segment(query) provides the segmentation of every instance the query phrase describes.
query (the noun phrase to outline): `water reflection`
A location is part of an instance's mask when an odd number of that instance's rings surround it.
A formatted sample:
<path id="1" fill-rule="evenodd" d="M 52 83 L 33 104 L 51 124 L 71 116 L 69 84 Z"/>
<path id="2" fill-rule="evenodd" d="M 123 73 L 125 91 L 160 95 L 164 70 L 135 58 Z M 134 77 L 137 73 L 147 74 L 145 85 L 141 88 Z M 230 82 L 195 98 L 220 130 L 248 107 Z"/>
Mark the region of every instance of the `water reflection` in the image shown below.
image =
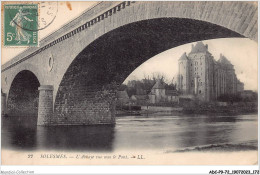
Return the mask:
<path id="1" fill-rule="evenodd" d="M 58 149 L 63 150 L 84 151 L 82 150 L 101 151 L 113 151 L 114 130 L 114 126 L 103 125 L 105 126 L 62 126 L 54 127 L 56 126 L 48 127 L 37 127 L 37 138 L 42 138 L 38 140 L 39 149 L 49 149 L 54 150 Z"/>
<path id="2" fill-rule="evenodd" d="M 113 151 L 114 130 L 114 126 L 105 125 L 93 126 L 48 126 L 50 127 L 37 126 L 37 121 L 36 117 L 9 117 L 7 118 L 2 118 L 2 148 L 14 149 L 33 150 L 39 149 L 42 150 L 56 150 L 81 151 L 85 150 L 96 151 Z"/>
<path id="3" fill-rule="evenodd" d="M 257 114 L 252 115 L 224 116 L 187 115 L 187 116 L 182 115 L 178 116 L 173 115 L 151 116 L 133 116 L 117 117 L 115 126 L 54 126 L 48 127 L 36 126 L 37 117 L 14 117 L 2 118 L 2 147 L 9 149 L 32 150 L 55 150 L 78 151 L 111 151 L 123 149 L 157 149 L 164 150 L 169 149 L 173 150 L 182 148 L 216 144 L 230 143 L 235 144 L 244 143 L 257 145 Z"/>
<path id="4" fill-rule="evenodd" d="M 203 115 L 175 116 L 167 116 L 152 116 L 148 117 L 132 116 L 118 118 L 115 133 L 115 149 L 148 149 L 171 150 L 180 149 L 188 147 L 205 146 L 203 145 L 233 143 L 239 145 L 242 143 L 250 143 L 257 144 L 257 115 L 225 116 L 207 116 Z"/>
<path id="5" fill-rule="evenodd" d="M 36 121 L 37 123 L 36 117 L 10 117 L 4 118 L 3 116 L 1 121 L 2 125 L 1 126 L 2 130 L 1 134 L 2 142 L 2 147 L 6 147 L 10 149 L 14 148 L 17 149 L 34 150 L 37 146 L 37 139 L 36 130 L 37 132 Z"/>

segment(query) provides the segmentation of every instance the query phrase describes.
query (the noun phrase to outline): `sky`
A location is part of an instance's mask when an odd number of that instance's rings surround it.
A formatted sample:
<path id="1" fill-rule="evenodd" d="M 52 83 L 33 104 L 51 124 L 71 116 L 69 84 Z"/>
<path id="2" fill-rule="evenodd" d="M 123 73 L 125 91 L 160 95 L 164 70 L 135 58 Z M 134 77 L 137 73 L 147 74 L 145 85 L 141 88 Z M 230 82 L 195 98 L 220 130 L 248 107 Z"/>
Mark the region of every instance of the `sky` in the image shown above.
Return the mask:
<path id="1" fill-rule="evenodd" d="M 204 40 L 203 43 L 208 45 L 209 52 L 214 56 L 215 60 L 218 60 L 221 54 L 225 55 L 231 62 L 234 66 L 236 74 L 239 80 L 244 83 L 246 90 L 254 90 L 254 91 L 258 89 L 258 52 L 258 46 L 256 42 L 251 40 L 247 38 L 220 38 L 222 39 Z M 177 68 L 178 60 L 185 51 L 188 54 L 191 50 L 191 45 L 197 43 L 195 42 L 170 49 L 155 56 L 145 62 L 141 65 L 134 71 L 130 74 L 124 82 L 126 84 L 130 80 L 137 79 L 141 79 L 145 77 L 151 76 L 155 73 L 159 73 L 165 75 L 168 83 L 171 83 L 178 70 Z"/>
<path id="2" fill-rule="evenodd" d="M 203 41 L 204 44 L 208 44 L 209 50 L 212 54 L 217 61 L 218 61 L 220 53 L 224 54 L 231 62 L 234 65 L 237 76 L 245 85 L 245 89 L 253 90 L 257 90 L 257 69 L 258 61 L 257 57 L 258 53 L 258 46 L 256 42 L 246 38 L 231 38 L 227 39 L 221 39 L 207 40 Z M 145 76 L 152 76 L 153 73 L 159 73 L 164 74 L 169 83 L 171 82 L 173 77 L 177 72 L 177 65 L 179 57 L 185 52 L 189 53 L 191 49 L 191 44 L 196 44 L 194 43 L 188 44 L 173 48 L 159 54 L 150 59 L 137 68 L 134 72 L 131 73 L 124 83 L 125 83 L 129 80 L 136 79 L 141 79 Z M 86 1 L 88 2 L 58 2 L 58 12 L 54 21 L 45 29 L 39 31 L 40 38 L 43 38 L 49 34 L 75 18 L 85 11 L 87 9 L 96 4 L 97 2 Z M 21 52 L 25 50 L 25 48 L 8 48 L 2 47 L 2 51 L 1 64 L 3 64 Z"/>

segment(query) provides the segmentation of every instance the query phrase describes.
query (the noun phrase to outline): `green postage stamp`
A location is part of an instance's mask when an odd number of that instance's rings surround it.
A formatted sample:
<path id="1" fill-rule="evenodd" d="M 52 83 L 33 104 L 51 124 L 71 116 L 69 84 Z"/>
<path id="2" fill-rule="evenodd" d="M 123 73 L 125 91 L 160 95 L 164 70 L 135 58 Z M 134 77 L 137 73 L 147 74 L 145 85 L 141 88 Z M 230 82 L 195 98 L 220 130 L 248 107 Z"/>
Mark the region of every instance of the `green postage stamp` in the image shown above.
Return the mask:
<path id="1" fill-rule="evenodd" d="M 4 46 L 38 46 L 38 4 L 5 4 L 4 7 Z"/>

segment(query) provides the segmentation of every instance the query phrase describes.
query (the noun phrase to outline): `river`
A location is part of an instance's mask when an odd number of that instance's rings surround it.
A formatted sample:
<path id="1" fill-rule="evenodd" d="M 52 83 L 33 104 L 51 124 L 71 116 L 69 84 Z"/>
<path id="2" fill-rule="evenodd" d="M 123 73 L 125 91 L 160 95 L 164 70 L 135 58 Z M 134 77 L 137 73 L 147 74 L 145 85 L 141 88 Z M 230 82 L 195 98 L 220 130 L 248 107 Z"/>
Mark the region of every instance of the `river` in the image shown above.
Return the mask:
<path id="1" fill-rule="evenodd" d="M 2 117 L 2 149 L 31 151 L 40 150 L 52 150 L 104 152 L 110 152 L 122 150 L 151 150 L 180 151 L 189 148 L 189 149 L 202 148 L 206 146 L 232 144 L 235 149 L 244 149 L 243 145 L 247 145 L 251 149 L 257 150 L 258 134 L 258 123 L 257 114 L 230 116 L 217 116 L 195 115 L 162 115 L 140 116 L 132 116 L 116 117 L 116 126 L 49 126 L 51 127 L 36 126 L 36 117 Z"/>

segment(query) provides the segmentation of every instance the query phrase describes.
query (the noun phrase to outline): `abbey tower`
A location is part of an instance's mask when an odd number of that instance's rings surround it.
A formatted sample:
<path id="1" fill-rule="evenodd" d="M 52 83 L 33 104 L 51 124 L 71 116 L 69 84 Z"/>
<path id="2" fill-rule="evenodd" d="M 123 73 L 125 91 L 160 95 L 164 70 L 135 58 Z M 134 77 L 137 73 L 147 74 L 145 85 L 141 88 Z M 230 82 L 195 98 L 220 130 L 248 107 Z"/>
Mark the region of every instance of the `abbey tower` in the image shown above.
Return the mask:
<path id="1" fill-rule="evenodd" d="M 178 67 L 177 88 L 181 93 L 194 95 L 203 101 L 209 101 L 216 100 L 220 95 L 229 94 L 235 94 L 239 91 L 243 90 L 243 84 L 237 78 L 235 73 L 234 66 L 230 62 L 225 56 L 221 55 L 217 62 L 212 55 L 208 50 L 208 45 L 205 45 L 201 42 L 197 42 L 195 46 L 192 45 L 191 51 L 188 55 L 185 53 L 179 58 L 178 63 Z"/>

